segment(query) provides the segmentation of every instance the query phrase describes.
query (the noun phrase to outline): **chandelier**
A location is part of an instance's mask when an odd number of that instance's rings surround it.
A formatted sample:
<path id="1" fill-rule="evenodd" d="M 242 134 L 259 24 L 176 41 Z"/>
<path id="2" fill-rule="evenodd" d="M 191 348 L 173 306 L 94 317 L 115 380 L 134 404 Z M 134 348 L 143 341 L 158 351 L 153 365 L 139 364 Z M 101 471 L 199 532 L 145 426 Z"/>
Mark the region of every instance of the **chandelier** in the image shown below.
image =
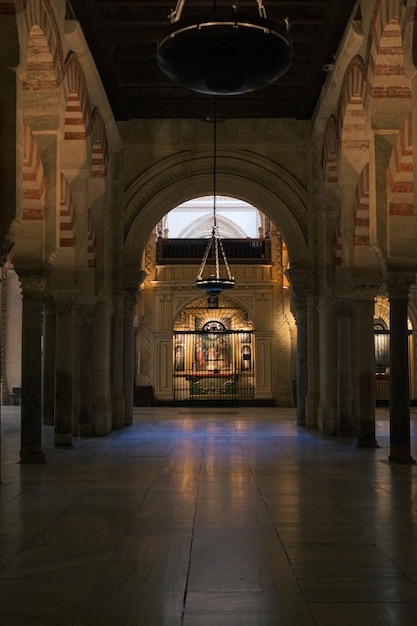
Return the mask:
<path id="1" fill-rule="evenodd" d="M 216 167 L 217 145 L 217 123 L 216 98 L 214 98 L 215 103 L 213 123 L 214 135 L 213 166 L 213 225 L 211 238 L 209 240 L 196 279 L 196 287 L 206 291 L 208 295 L 212 297 L 211 304 L 211 308 L 216 308 L 215 303 L 215 298 L 222 292 L 235 286 L 235 280 L 231 273 L 221 239 L 218 233 L 218 229 L 216 215 Z M 204 274 L 209 256 L 209 254 L 213 264 L 210 267 L 208 276 L 204 277 Z M 221 276 L 220 266 L 222 261 L 225 275 Z"/>
<path id="2" fill-rule="evenodd" d="M 266 11 L 262 0 L 256 0 L 258 5 L 258 14 L 250 15 L 238 12 L 238 0 L 235 1 L 226 15 L 221 15 L 214 0 L 213 12 L 204 15 L 182 18 L 182 11 L 186 0 L 178 0 L 176 7 L 170 14 L 170 24 L 158 45 L 157 52 L 158 63 L 163 72 L 176 83 L 200 93 L 215 95 L 237 95 L 261 88 L 275 81 L 287 71 L 292 61 L 292 47 L 288 36 L 289 26 L 288 18 L 279 24 L 267 18 Z"/>

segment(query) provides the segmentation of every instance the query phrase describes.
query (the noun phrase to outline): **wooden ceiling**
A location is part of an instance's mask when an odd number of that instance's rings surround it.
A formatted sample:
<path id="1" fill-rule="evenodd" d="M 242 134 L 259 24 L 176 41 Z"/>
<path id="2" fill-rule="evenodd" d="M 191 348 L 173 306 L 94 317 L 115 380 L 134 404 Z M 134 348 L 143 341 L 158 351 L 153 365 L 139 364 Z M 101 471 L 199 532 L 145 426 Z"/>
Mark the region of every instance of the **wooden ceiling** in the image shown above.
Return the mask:
<path id="1" fill-rule="evenodd" d="M 197 93 L 175 84 L 159 69 L 156 57 L 157 44 L 169 22 L 168 17 L 177 0 L 68 0 L 67 17 L 79 20 L 100 74 L 115 116 L 117 120 L 160 118 L 207 118 L 213 112 L 213 96 Z M 217 115 L 224 118 L 287 118 L 310 119 L 327 74 L 323 66 L 331 64 L 347 24 L 352 15 L 356 0 L 264 0 L 264 5 L 269 19 L 281 22 L 288 17 L 290 21 L 293 46 L 293 62 L 287 73 L 271 85 L 252 93 L 235 96 L 218 96 L 217 101 Z M 213 12 L 213 0 L 185 0 L 182 18 Z M 256 0 L 239 0 L 238 11 L 258 15 Z M 229 10 L 233 0 L 217 0 L 217 10 Z"/>

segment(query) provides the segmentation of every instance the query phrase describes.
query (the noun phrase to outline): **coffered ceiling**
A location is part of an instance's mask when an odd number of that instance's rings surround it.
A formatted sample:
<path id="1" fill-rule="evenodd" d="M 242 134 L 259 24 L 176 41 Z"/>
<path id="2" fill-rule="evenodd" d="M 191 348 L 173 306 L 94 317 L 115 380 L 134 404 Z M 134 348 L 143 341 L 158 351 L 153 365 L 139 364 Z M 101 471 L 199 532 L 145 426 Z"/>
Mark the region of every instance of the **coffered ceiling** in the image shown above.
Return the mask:
<path id="1" fill-rule="evenodd" d="M 156 56 L 157 44 L 169 22 L 168 16 L 176 4 L 176 0 L 68 0 L 67 16 L 79 20 L 94 58 L 117 120 L 137 118 L 205 118 L 213 112 L 213 96 L 197 93 L 175 84 L 159 69 Z M 254 92 L 236 96 L 218 96 L 217 101 L 217 114 L 222 117 L 247 118 L 285 118 L 310 119 L 327 74 L 323 67 L 331 64 L 349 19 L 358 17 L 352 14 L 357 0 L 264 0 L 264 5 L 269 19 L 281 22 L 288 17 L 291 25 L 290 34 L 293 46 L 293 61 L 289 70 L 273 84 Z M 182 18 L 212 12 L 214 3 L 218 10 L 228 11 L 237 0 L 185 0 Z M 240 12 L 258 14 L 257 0 L 240 0 L 237 4 Z"/>

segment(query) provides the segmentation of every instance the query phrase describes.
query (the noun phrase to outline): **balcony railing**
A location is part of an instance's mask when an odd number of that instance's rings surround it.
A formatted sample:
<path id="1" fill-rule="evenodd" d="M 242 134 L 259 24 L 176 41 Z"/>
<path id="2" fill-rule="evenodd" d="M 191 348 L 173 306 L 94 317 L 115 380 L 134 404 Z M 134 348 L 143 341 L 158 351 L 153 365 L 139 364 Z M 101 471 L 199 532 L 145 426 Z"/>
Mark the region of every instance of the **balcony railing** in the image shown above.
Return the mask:
<path id="1" fill-rule="evenodd" d="M 169 239 L 161 238 L 157 240 L 157 265 L 182 264 L 200 264 L 208 244 L 208 239 Z M 221 239 L 227 260 L 229 264 L 271 264 L 271 243 L 269 239 Z M 209 256 L 207 263 L 211 263 L 215 260 Z"/>

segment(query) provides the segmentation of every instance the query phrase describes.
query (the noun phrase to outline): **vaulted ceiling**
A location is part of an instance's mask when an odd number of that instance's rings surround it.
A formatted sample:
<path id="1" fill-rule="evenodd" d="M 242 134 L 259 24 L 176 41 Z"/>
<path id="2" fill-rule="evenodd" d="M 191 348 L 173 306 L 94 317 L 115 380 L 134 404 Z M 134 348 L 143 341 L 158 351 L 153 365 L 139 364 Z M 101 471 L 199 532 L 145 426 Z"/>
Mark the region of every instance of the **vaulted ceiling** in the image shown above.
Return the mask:
<path id="1" fill-rule="evenodd" d="M 176 4 L 175 0 L 68 0 L 67 16 L 79 20 L 94 58 L 117 120 L 156 118 L 207 118 L 213 112 L 213 96 L 200 94 L 175 84 L 159 69 L 156 56 L 157 44 L 169 22 L 168 16 Z M 291 25 L 290 33 L 293 46 L 293 61 L 289 70 L 273 84 L 251 93 L 235 96 L 218 96 L 217 101 L 217 113 L 218 117 L 248 118 L 287 118 L 310 119 L 327 74 L 323 66 L 331 64 L 349 19 L 357 18 L 352 13 L 357 0 L 264 0 L 263 4 L 269 19 L 281 22 L 288 17 Z M 259 14 L 256 0 L 197 0 L 185 0 L 182 18 L 213 12 L 213 4 L 220 10 L 229 8 L 236 3 L 240 12 Z"/>

